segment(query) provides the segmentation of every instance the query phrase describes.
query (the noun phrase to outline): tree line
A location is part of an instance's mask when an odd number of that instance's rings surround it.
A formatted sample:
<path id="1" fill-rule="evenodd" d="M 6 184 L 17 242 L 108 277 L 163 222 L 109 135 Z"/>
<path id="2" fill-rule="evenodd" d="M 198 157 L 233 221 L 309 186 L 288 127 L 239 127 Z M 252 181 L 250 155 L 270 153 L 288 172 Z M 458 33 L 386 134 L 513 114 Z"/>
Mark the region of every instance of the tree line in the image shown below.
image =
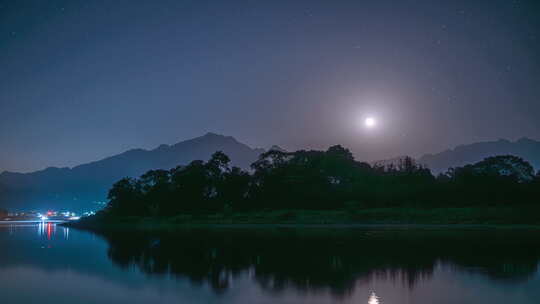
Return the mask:
<path id="1" fill-rule="evenodd" d="M 167 170 L 150 170 L 138 178 L 123 178 L 114 184 L 108 194 L 109 203 L 104 212 L 117 215 L 152 216 L 170 216 L 183 213 L 195 214 L 204 213 L 293 209 L 322 210 L 400 207 L 453 207 L 476 206 L 511 206 L 537 204 L 540 196 L 540 176 L 529 163 L 518 157 L 510 155 L 490 157 L 474 164 L 453 168 L 435 177 L 428 168 L 417 163 L 410 157 L 403 158 L 395 163 L 383 165 L 371 165 L 365 162 L 356 161 L 349 150 L 338 145 L 325 151 L 303 150 L 292 152 L 273 150 L 261 154 L 248 171 L 231 165 L 230 158 L 221 151 L 215 152 L 208 161 L 196 160 L 185 166 L 180 166 Z"/>

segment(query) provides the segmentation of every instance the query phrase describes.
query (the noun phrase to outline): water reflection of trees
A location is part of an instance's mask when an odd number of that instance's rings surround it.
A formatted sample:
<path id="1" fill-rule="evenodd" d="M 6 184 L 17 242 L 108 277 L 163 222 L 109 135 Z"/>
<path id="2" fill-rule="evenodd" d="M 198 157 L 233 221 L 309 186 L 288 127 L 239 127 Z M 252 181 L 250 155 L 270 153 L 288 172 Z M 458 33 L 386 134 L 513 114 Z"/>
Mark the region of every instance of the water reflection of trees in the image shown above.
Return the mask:
<path id="1" fill-rule="evenodd" d="M 526 280 L 536 272 L 540 251 L 540 241 L 521 231 L 518 238 L 510 232 L 462 232 L 458 233 L 389 231 L 381 232 L 355 231 L 275 230 L 256 231 L 234 230 L 225 231 L 192 230 L 172 233 L 107 233 L 103 235 L 110 245 L 108 254 L 114 263 L 123 267 L 138 267 L 145 273 L 153 275 L 169 275 L 186 277 L 196 284 L 209 283 L 217 293 L 227 289 L 233 280 L 241 275 L 248 275 L 263 288 L 273 292 L 279 292 L 289 288 L 299 291 L 312 291 L 328 290 L 337 296 L 345 296 L 351 292 L 356 284 L 368 283 L 375 278 L 383 277 L 394 281 L 401 280 L 412 289 L 422 279 L 429 279 L 438 263 L 447 263 L 461 270 L 485 275 L 491 279 L 509 282 Z"/>

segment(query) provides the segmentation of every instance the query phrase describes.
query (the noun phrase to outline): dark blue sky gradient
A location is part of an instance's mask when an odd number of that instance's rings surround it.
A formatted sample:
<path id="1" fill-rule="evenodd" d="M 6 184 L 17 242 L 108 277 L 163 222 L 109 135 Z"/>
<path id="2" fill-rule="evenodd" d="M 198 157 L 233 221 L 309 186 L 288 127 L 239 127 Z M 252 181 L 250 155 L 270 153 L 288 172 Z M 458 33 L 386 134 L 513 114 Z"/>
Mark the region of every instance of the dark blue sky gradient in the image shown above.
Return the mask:
<path id="1" fill-rule="evenodd" d="M 360 160 L 374 160 L 406 154 L 415 156 L 465 143 L 502 138 L 540 137 L 540 5 L 536 1 L 252 1 L 28 1 L 0 1 L 0 170 L 28 171 L 51 166 L 70 166 L 112 155 L 131 148 L 153 148 L 163 143 L 173 143 L 211 131 L 232 136 L 254 147 L 268 147 L 276 143 L 288 149 L 323 148 L 338 143 L 348 146 Z M 368 132 L 360 127 L 358 121 L 366 115 L 375 115 L 380 123 L 378 128 Z"/>

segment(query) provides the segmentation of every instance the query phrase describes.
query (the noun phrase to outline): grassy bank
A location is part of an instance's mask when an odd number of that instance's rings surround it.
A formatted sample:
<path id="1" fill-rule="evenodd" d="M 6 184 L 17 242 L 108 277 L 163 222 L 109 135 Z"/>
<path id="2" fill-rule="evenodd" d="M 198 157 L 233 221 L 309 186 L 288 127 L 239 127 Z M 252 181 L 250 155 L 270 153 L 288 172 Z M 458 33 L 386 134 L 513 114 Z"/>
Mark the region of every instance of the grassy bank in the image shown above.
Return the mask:
<path id="1" fill-rule="evenodd" d="M 344 210 L 317 211 L 309 210 L 284 210 L 260 212 L 202 214 L 183 214 L 171 217 L 129 217 L 97 216 L 88 218 L 69 224 L 73 226 L 98 229 L 107 228 L 163 229 L 191 226 L 233 225 L 247 227 L 269 225 L 342 225 L 346 226 L 357 225 L 493 225 L 523 225 L 540 226 L 540 209 L 531 207 L 523 208 L 512 208 L 493 207 L 489 208 L 436 208 L 432 209 L 412 208 L 381 208 L 350 211 Z"/>

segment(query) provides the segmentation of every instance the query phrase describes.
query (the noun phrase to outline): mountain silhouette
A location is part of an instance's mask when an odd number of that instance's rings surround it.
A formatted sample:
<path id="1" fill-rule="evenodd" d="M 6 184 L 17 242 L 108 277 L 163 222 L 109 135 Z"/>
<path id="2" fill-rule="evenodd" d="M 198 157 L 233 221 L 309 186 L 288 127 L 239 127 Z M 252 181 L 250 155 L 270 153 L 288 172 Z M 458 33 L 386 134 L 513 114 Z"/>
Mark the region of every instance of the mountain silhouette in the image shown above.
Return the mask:
<path id="1" fill-rule="evenodd" d="M 96 209 L 95 203 L 105 201 L 108 190 L 114 182 L 124 177 L 137 177 L 151 169 L 169 169 L 180 165 L 184 165 L 196 159 L 207 160 L 214 152 L 221 150 L 229 156 L 233 165 L 246 168 L 262 154 L 264 149 L 254 149 L 238 141 L 233 137 L 220 135 L 213 133 L 207 133 L 206 135 L 177 143 L 173 145 L 161 145 L 153 150 L 135 149 L 97 161 L 70 168 L 57 168 L 53 167 L 30 173 L 24 173 L 4 172 L 0 174 L 0 206 L 12 209 L 21 210 L 52 208 L 57 209 L 81 210 Z"/>
<path id="2" fill-rule="evenodd" d="M 482 142 L 465 145 L 460 145 L 453 149 L 447 150 L 443 152 L 435 154 L 427 154 L 418 159 L 419 163 L 425 165 L 431 169 L 434 175 L 445 171 L 451 167 L 463 166 L 469 164 L 475 163 L 480 161 L 487 157 L 499 155 L 512 155 L 520 157 L 529 162 L 536 169 L 540 169 L 540 141 L 536 141 L 528 138 L 522 138 L 516 141 L 512 141 L 501 139 L 496 141 Z"/>
<path id="3" fill-rule="evenodd" d="M 210 133 L 172 145 L 161 145 L 153 150 L 135 149 L 97 161 L 70 168 L 59 168 L 53 167 L 29 173 L 4 172 L 0 174 L 0 207 L 16 210 L 23 210 L 65 209 L 77 211 L 96 209 L 99 203 L 105 201 L 108 189 L 118 180 L 124 177 L 137 177 L 151 169 L 170 169 L 179 165 L 184 165 L 196 159 L 208 160 L 215 151 L 222 151 L 230 157 L 233 165 L 246 169 L 266 150 L 252 148 L 238 141 L 233 137 Z M 464 145 L 436 154 L 427 154 L 417 159 L 418 163 L 429 167 L 435 175 L 445 171 L 451 167 L 462 166 L 480 161 L 490 156 L 511 154 L 522 158 L 531 163 L 536 169 L 540 169 L 540 142 L 525 137 L 514 142 L 502 139 L 497 141 L 483 142 Z M 381 165 L 396 164 L 403 156 L 374 163 Z M 286 151 L 277 146 L 272 146 L 269 150 Z"/>

